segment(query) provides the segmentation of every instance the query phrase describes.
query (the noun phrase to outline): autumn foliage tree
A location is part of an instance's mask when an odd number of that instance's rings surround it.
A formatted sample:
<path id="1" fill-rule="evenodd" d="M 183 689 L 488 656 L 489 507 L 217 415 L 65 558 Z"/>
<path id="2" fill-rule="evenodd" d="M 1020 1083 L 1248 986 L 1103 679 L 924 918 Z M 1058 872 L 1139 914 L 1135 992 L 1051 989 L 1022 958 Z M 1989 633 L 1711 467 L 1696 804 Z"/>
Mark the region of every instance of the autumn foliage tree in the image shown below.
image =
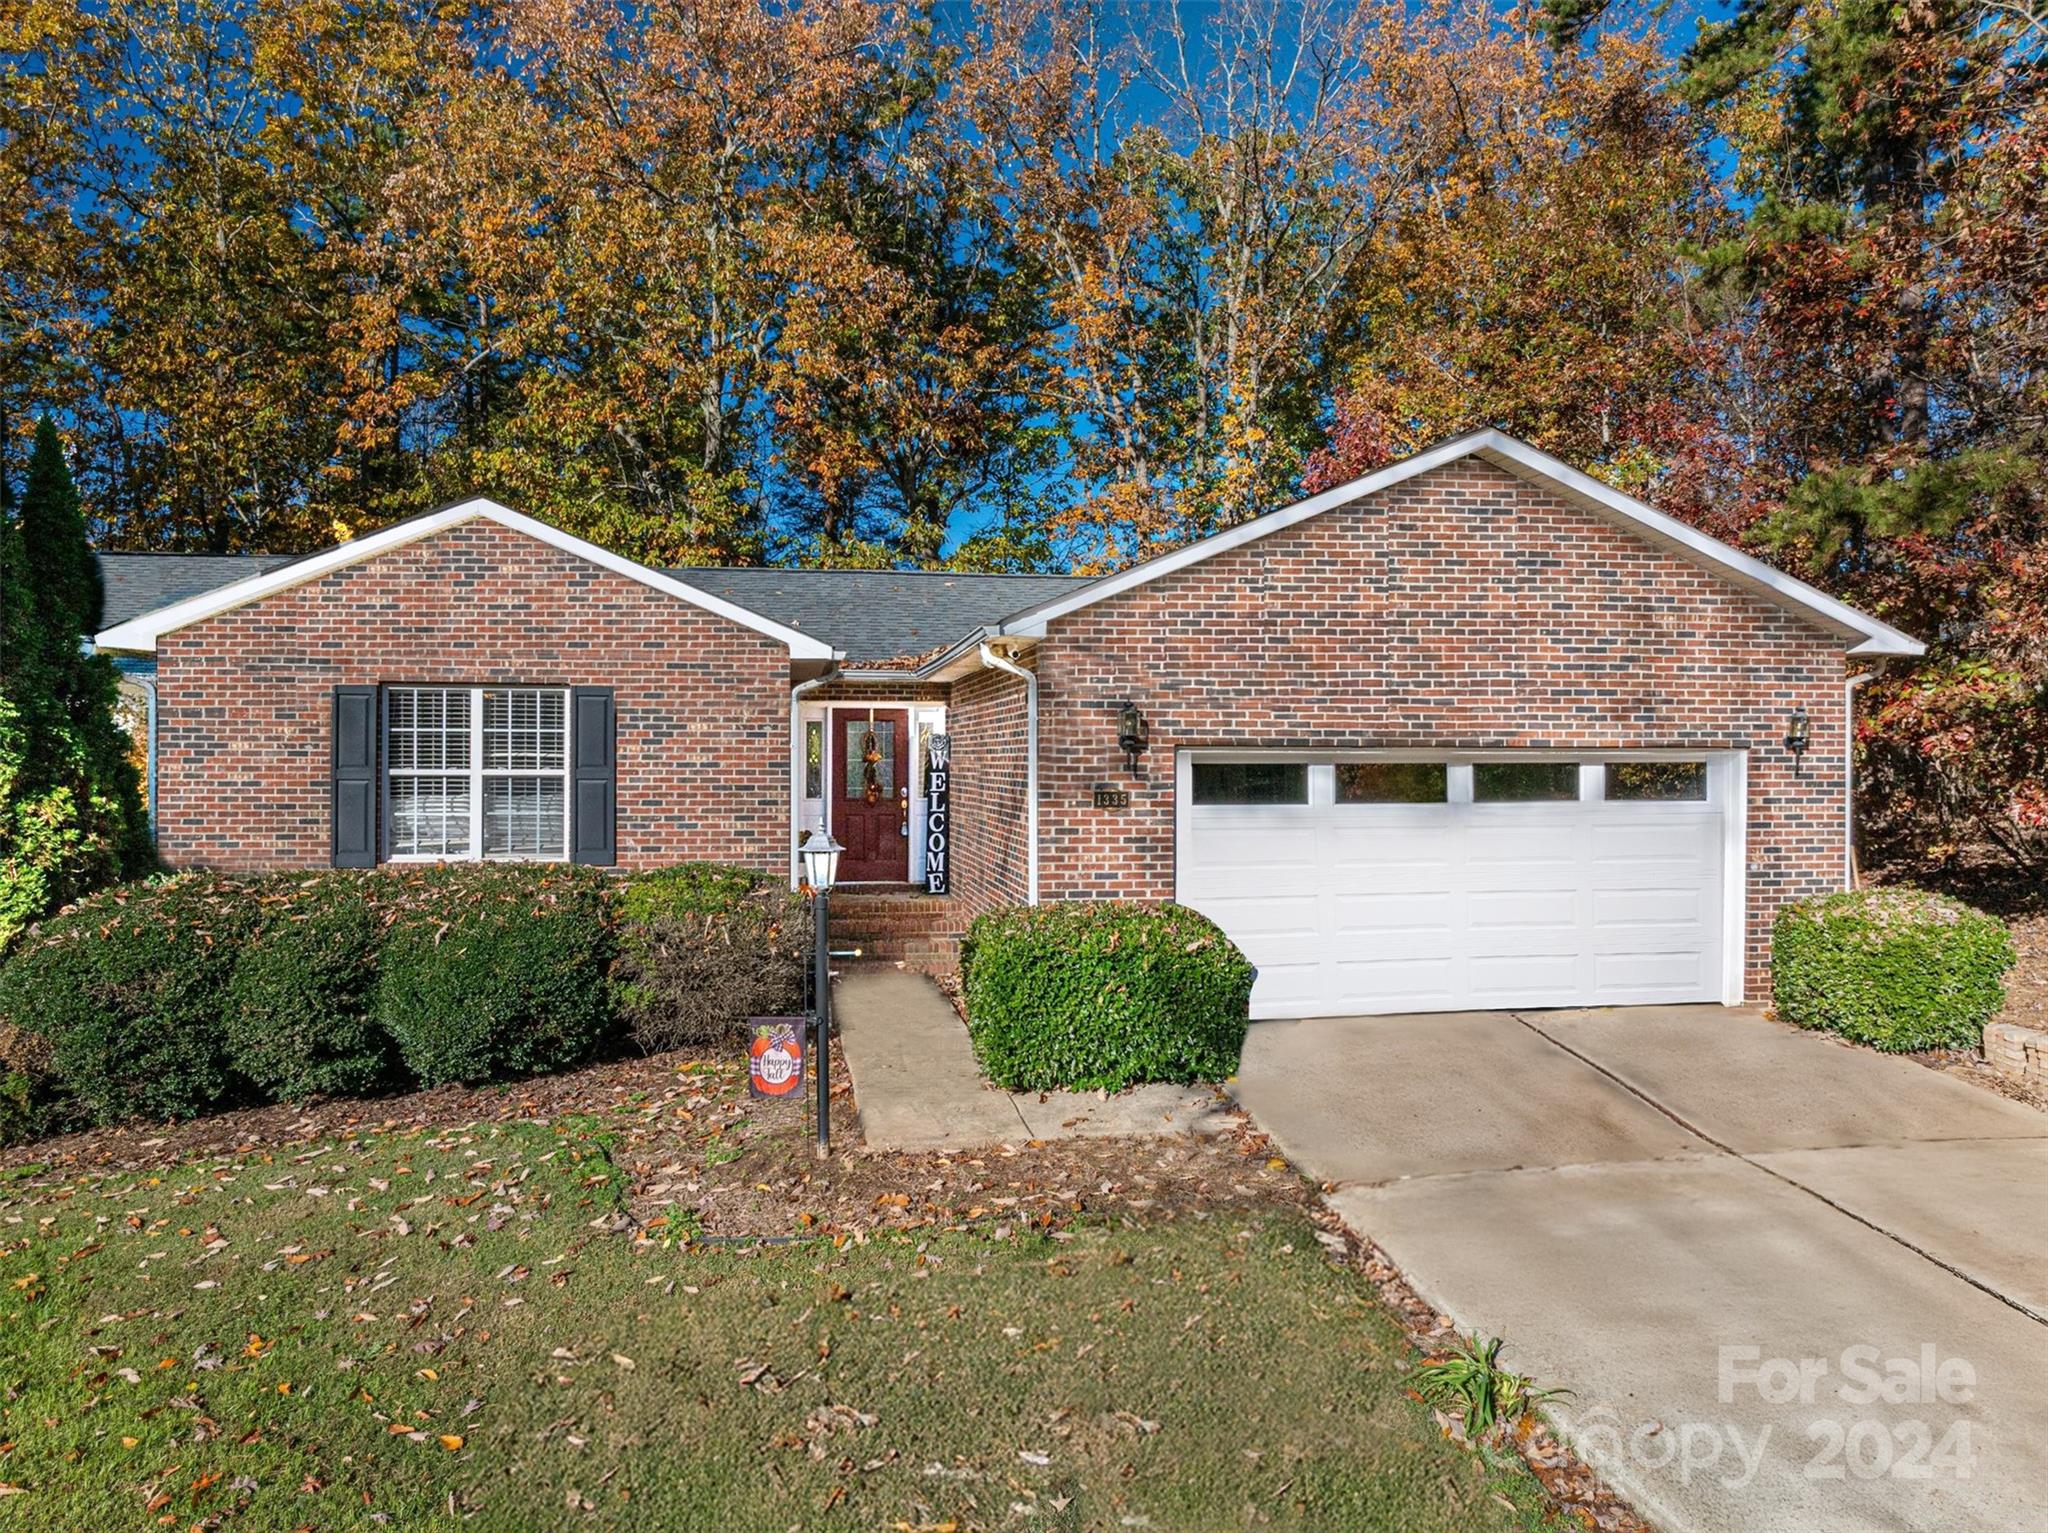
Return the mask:
<path id="1" fill-rule="evenodd" d="M 1740 6 L 1732 20 L 1704 32 L 1683 61 L 1673 90 L 1711 115 L 1734 153 L 1736 184 L 1751 200 L 1742 227 L 1706 253 L 1702 279 L 1737 316 L 1723 367 L 1729 396 L 1767 403 L 1721 423 L 1744 455 L 1726 493 L 1755 508 L 1754 541 L 1797 569 L 1931 640 L 1928 663 L 1881 677 L 1861 731 L 1870 786 L 1868 824 L 1882 853 L 1923 856 L 1987 846 L 2028 867 L 2048 869 L 2048 412 L 2048 288 L 2045 284 L 2043 20 L 2005 5 L 1938 0 L 1915 5 Z"/>
<path id="2" fill-rule="evenodd" d="M 1418 192 L 1429 155 L 1424 136 L 1410 130 L 1433 111 L 1438 67 L 1487 26 L 1482 6 L 1326 0 L 1285 7 L 1244 0 L 1199 7 L 1170 4 L 1121 14 L 1058 0 L 987 7 L 964 75 L 977 132 L 1001 152 L 1020 240 L 1042 273 L 1050 311 L 1051 411 L 1074 425 L 1066 442 L 1072 494 L 1047 524 L 1067 563 L 1104 570 L 1247 519 L 1289 498 L 1317 441 L 1342 340 L 1338 307 L 1349 274 L 1378 229 Z"/>
<path id="3" fill-rule="evenodd" d="M 1931 657 L 1865 690 L 1866 831 L 1886 856 L 1984 850 L 2039 867 L 2048 835 L 2048 559 L 2041 464 L 2048 459 L 2048 114 L 2041 88 L 2048 18 L 2008 0 L 1739 0 L 1729 18 L 1686 30 L 1645 0 L 1324 0 L 1114 5 L 1054 0 L 91 0 L 0 9 L 0 466 L 21 462 L 36 411 L 63 423 L 94 534 L 104 547 L 300 551 L 481 491 L 654 564 L 762 561 L 1104 571 L 1242 521 L 1472 425 L 1499 424 L 1930 639 Z"/>
<path id="4" fill-rule="evenodd" d="M 1346 293 L 1347 318 L 1357 337 L 1337 389 L 1329 442 L 1310 465 L 1309 488 L 1326 488 L 1476 425 L 1497 425 L 1635 492 L 1661 484 L 1678 453 L 1709 429 L 1708 377 L 1718 340 L 1690 285 L 1692 252 L 1724 231 L 1730 215 L 1708 172 L 1703 135 L 1685 107 L 1660 90 L 1665 61 L 1655 39 L 1616 33 L 1558 55 L 1533 36 L 1484 28 L 1431 63 L 1427 83 L 1433 102 L 1426 182 L 1380 229 L 1352 270 Z"/>

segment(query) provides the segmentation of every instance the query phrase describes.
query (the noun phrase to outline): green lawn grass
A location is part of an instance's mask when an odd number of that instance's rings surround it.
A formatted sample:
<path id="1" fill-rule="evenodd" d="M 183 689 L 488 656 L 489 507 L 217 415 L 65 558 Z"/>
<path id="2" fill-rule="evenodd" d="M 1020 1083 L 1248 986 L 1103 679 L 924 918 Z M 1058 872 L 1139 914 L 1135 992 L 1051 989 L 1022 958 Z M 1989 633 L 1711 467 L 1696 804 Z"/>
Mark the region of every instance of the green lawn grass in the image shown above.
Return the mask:
<path id="1" fill-rule="evenodd" d="M 53 1181 L 22 1173 L 0 1189 L 1 1523 L 40 1528 L 642 1525 L 648 1529 L 1241 1528 L 1468 1530 L 1549 1526 L 1538 1486 L 1520 1468 L 1495 1469 L 1447 1442 L 1403 1388 L 1404 1341 L 1359 1277 L 1332 1263 L 1293 1212 L 1027 1233 L 998 1227 L 742 1250 L 675 1249 L 618 1232 L 616 1181 L 601 1135 L 516 1124 L 447 1134 L 334 1139 L 291 1158 L 248 1155 L 165 1173 Z"/>

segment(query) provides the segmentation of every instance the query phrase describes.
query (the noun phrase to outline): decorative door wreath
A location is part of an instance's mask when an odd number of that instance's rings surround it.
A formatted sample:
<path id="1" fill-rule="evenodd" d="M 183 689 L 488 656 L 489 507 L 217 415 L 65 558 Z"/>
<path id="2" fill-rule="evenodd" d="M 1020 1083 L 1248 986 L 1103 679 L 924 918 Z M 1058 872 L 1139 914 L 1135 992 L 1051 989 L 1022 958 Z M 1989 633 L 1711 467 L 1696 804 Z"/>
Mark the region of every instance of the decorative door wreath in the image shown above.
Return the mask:
<path id="1" fill-rule="evenodd" d="M 871 806 L 879 802 L 881 794 L 879 767 L 882 757 L 875 725 L 874 710 L 871 708 L 867 728 L 861 737 L 860 752 L 864 764 L 862 769 L 863 799 Z"/>

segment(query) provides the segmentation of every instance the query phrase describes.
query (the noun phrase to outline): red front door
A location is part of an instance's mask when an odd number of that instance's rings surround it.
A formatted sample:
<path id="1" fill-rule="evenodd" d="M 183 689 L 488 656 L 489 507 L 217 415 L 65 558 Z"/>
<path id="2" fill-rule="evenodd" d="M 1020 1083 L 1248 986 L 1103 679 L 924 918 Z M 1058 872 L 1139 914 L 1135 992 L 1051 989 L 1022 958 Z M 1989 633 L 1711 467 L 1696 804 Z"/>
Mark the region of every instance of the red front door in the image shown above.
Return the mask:
<path id="1" fill-rule="evenodd" d="M 907 710 L 835 710 L 834 715 L 836 767 L 830 829 L 845 847 L 837 874 L 841 882 L 885 881 L 907 882 L 909 874 L 908 800 L 910 747 Z"/>

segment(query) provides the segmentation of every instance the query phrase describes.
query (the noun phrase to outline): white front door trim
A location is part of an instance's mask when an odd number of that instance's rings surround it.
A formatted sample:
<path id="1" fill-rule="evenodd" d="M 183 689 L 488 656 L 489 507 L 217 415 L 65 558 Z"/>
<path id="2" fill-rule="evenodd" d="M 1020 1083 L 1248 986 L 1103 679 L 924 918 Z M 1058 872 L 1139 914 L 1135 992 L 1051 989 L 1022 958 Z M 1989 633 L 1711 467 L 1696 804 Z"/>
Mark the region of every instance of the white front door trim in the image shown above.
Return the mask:
<path id="1" fill-rule="evenodd" d="M 921 884 L 926 876 L 926 813 L 925 790 L 918 747 L 921 729 L 928 726 L 933 733 L 945 733 L 947 708 L 943 703 L 879 696 L 872 699 L 799 702 L 798 723 L 791 740 L 792 806 L 792 843 L 799 840 L 805 831 L 831 827 L 835 770 L 843 745 L 838 715 L 902 710 L 908 717 L 908 738 L 902 764 L 910 779 L 908 881 Z M 815 722 L 823 727 L 820 795 L 809 795 L 806 780 L 806 738 L 809 725 Z"/>

